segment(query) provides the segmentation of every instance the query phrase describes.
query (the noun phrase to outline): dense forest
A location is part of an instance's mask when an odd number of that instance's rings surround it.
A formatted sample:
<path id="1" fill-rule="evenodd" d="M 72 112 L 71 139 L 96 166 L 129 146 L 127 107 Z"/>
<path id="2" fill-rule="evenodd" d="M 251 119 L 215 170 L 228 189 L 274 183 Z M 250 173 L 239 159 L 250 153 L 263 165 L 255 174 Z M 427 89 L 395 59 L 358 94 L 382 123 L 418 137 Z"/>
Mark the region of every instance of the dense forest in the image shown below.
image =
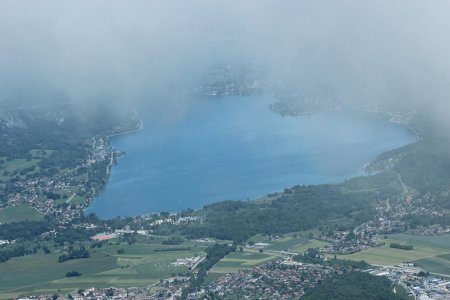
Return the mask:
<path id="1" fill-rule="evenodd" d="M 286 190 L 273 200 L 244 202 L 236 201 L 226 201 L 205 206 L 202 212 L 207 216 L 204 224 L 185 227 L 184 232 L 189 237 L 211 236 L 216 238 L 233 240 L 238 243 L 242 242 L 257 233 L 271 235 L 296 231 L 307 230 L 322 226 L 328 226 L 341 230 L 352 228 L 372 218 L 374 211 L 371 202 L 399 192 L 395 189 L 389 187 L 395 179 L 389 175 L 376 175 L 369 177 L 363 177 L 337 185 L 297 186 Z"/>
<path id="2" fill-rule="evenodd" d="M 15 107 L 10 108 L 8 115 L 14 125 L 5 126 L 4 121 L 0 118 L 0 145 L 8 145 L 0 148 L 0 158 L 9 160 L 14 159 L 32 159 L 30 151 L 35 149 L 52 150 L 51 154 L 44 159 L 39 165 L 41 169 L 46 170 L 53 168 L 70 168 L 78 164 L 82 160 L 86 158 L 87 153 L 85 141 L 93 136 L 104 136 L 118 131 L 122 127 L 135 129 L 136 122 L 131 120 L 130 116 L 122 115 L 105 106 L 90 109 L 81 115 L 75 113 L 64 104 L 48 107 L 19 108 Z"/>
<path id="3" fill-rule="evenodd" d="M 393 284 L 385 277 L 381 277 L 362 272 L 350 272 L 324 281 L 311 290 L 307 291 L 301 299 L 308 300 L 326 300 L 330 299 L 339 300 L 354 300 L 358 299 L 373 300 L 405 300 L 409 298 L 393 291 Z"/>

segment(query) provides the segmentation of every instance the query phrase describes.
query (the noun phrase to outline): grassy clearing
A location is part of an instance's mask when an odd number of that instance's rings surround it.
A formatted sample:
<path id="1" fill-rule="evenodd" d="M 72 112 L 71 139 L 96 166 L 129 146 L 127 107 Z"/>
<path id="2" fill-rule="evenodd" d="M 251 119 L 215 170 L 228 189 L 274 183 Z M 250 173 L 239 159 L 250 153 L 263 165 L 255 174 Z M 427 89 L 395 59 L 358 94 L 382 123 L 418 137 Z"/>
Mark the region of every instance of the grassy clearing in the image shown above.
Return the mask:
<path id="1" fill-rule="evenodd" d="M 3 163 L 0 162 L 0 180 L 5 180 L 7 181 L 12 179 L 13 177 L 18 176 L 22 179 L 26 177 L 18 173 L 24 169 L 29 168 L 34 166 L 35 167 L 34 171 L 30 171 L 26 174 L 32 174 L 38 172 L 40 168 L 39 168 L 38 164 L 45 158 L 47 158 L 55 151 L 51 150 L 46 150 L 34 149 L 29 151 L 31 156 L 27 159 L 23 158 L 19 159 L 13 159 L 8 161 L 6 157 L 1 157 L 0 159 Z"/>
<path id="2" fill-rule="evenodd" d="M 78 196 L 76 196 L 72 198 L 69 203 L 75 205 L 79 204 L 83 204 L 87 202 L 87 199 L 84 197 Z"/>
<path id="3" fill-rule="evenodd" d="M 35 166 L 36 167 L 34 171 L 28 173 L 34 173 L 38 171 L 39 170 L 38 163 L 41 162 L 41 159 L 29 159 L 31 160 L 23 159 L 15 159 L 10 161 L 6 161 L 5 163 L 0 165 L 0 180 L 4 181 L 8 181 L 12 179 L 13 177 L 17 176 L 22 179 L 26 177 L 19 174 L 21 170 Z M 16 174 L 14 173 L 17 172 Z"/>
<path id="4" fill-rule="evenodd" d="M 394 234 L 389 236 L 389 238 L 397 239 L 402 240 L 406 243 L 415 244 L 440 248 L 450 249 L 450 234 L 448 234 L 437 236 L 424 236 L 412 235 L 401 233 L 403 234 Z"/>
<path id="5" fill-rule="evenodd" d="M 268 257 L 268 255 L 267 254 L 259 253 L 251 253 L 247 252 L 243 253 L 239 252 L 233 252 L 235 253 L 230 253 L 227 257 L 227 258 L 232 259 L 242 259 L 253 260 L 264 259 Z"/>
<path id="6" fill-rule="evenodd" d="M 46 255 L 42 254 L 31 255 L 12 259 L 4 263 L 0 264 L 0 291 L 1 293 L 17 289 L 22 290 L 34 290 L 33 285 L 45 283 L 65 277 L 65 273 L 74 270 L 78 271 L 85 275 L 97 273 L 112 269 L 117 268 L 116 259 L 103 253 L 98 253 L 92 254 L 92 257 L 88 259 L 81 259 L 68 261 L 64 263 L 58 263 L 58 258 L 59 254 L 55 253 Z"/>
<path id="7" fill-rule="evenodd" d="M 0 264 L 0 299 L 10 298 L 14 296 L 37 292 L 52 293 L 59 290 L 64 293 L 72 292 L 79 288 L 100 287 L 108 287 L 147 286 L 157 282 L 161 279 L 167 278 L 175 274 L 187 272 L 187 268 L 183 266 L 175 266 L 171 265 L 176 259 L 190 257 L 197 255 L 203 256 L 205 247 L 197 246 L 193 244 L 188 243 L 178 246 L 167 246 L 159 244 L 132 244 L 108 245 L 96 250 L 91 250 L 91 258 L 66 261 L 62 263 L 58 262 L 59 253 L 31 255 L 13 259 L 5 263 Z M 72 278 L 66 278 L 65 273 L 73 270 L 81 272 L 84 276 Z M 124 249 L 123 255 L 116 252 L 120 249 Z"/>
<path id="8" fill-rule="evenodd" d="M 450 235 L 446 235 L 434 237 L 428 236 L 416 236 L 404 234 L 398 234 L 394 235 L 390 235 L 389 238 L 384 240 L 385 245 L 350 255 L 345 255 L 339 256 L 339 258 L 357 260 L 364 260 L 370 264 L 379 265 L 393 265 L 401 263 L 405 261 L 415 261 L 450 253 Z M 413 245 L 414 249 L 412 250 L 405 250 L 389 248 L 389 243 L 396 243 Z M 432 264 L 432 261 L 428 260 L 428 264 Z"/>
<path id="9" fill-rule="evenodd" d="M 205 283 L 208 284 L 213 282 L 219 278 L 219 277 L 223 275 L 223 273 L 213 273 L 209 272 L 205 280 Z"/>
<path id="10" fill-rule="evenodd" d="M 254 267 L 262 264 L 272 260 L 278 257 L 278 254 L 271 254 L 270 252 L 264 253 L 246 252 L 250 250 L 246 250 L 245 252 L 239 252 L 231 253 L 217 263 L 208 273 L 206 280 L 208 282 L 212 282 L 223 274 L 230 273 L 238 272 L 240 270 Z"/>
<path id="11" fill-rule="evenodd" d="M 249 239 L 249 242 L 258 243 L 264 243 L 271 244 L 265 249 L 269 250 L 280 251 L 288 251 L 292 248 L 299 247 L 308 243 L 308 238 L 299 237 L 299 233 L 290 233 L 286 234 L 280 238 L 273 240 L 269 236 L 258 234 Z"/>
<path id="12" fill-rule="evenodd" d="M 440 255 L 432 257 L 425 258 L 414 261 L 415 264 L 420 267 L 432 273 L 439 274 L 450 275 L 450 255 L 448 254 L 443 254 L 445 255 Z"/>
<path id="13" fill-rule="evenodd" d="M 291 248 L 304 245 L 308 242 L 308 240 L 304 238 L 298 238 L 286 237 L 276 241 L 272 241 L 270 246 L 267 247 L 268 250 L 285 251 L 289 251 Z"/>
<path id="14" fill-rule="evenodd" d="M 25 221 L 25 220 L 32 221 L 38 221 L 44 219 L 44 215 L 35 209 L 31 207 L 24 205 L 19 206 L 11 207 L 0 209 L 0 223 L 5 223 Z"/>
<path id="15" fill-rule="evenodd" d="M 237 252 L 229 255 L 221 260 L 215 267 L 243 267 L 247 268 L 262 264 L 275 258 L 271 255 L 258 253 L 250 253 L 242 252 L 244 253 Z"/>
<path id="16" fill-rule="evenodd" d="M 305 252 L 310 248 L 320 248 L 330 244 L 328 243 L 323 241 L 315 240 L 310 240 L 305 243 L 306 244 L 300 245 L 290 249 L 290 252 L 300 253 L 304 253 Z"/>
<path id="17" fill-rule="evenodd" d="M 244 261 L 231 261 L 223 259 L 223 260 L 216 264 L 215 268 L 217 269 L 226 268 L 235 268 L 239 269 L 241 268 Z"/>
<path id="18" fill-rule="evenodd" d="M 257 234 L 255 235 L 248 240 L 250 242 L 256 243 L 263 242 L 268 242 L 270 240 L 268 236 L 267 235 Z"/>
<path id="19" fill-rule="evenodd" d="M 15 159 L 8 161 L 2 165 L 2 171 L 9 171 L 9 172 L 26 168 L 30 167 L 34 165 L 35 165 L 41 161 L 40 159 L 29 159 L 31 160 L 23 159 Z"/>

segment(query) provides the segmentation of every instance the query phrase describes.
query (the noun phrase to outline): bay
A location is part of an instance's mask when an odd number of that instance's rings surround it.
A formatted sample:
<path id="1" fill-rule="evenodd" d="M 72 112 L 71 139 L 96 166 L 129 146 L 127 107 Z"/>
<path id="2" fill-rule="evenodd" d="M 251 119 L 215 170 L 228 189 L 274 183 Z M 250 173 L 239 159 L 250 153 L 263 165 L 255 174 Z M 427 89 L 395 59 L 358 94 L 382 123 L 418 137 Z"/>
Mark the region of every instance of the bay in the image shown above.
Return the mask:
<path id="1" fill-rule="evenodd" d="M 322 113 L 306 116 L 282 116 L 271 111 L 268 106 L 274 99 L 265 96 L 251 97 L 233 96 L 213 99 L 202 99 L 169 122 L 162 122 L 158 118 L 144 117 L 144 128 L 136 133 L 110 138 L 114 149 L 128 152 L 113 168 L 111 176 L 105 188 L 87 210 L 103 218 L 135 215 L 162 211 L 175 212 L 190 208 L 200 208 L 205 204 L 225 200 L 246 200 L 272 193 L 297 184 L 309 184 L 332 183 L 363 174 L 363 165 L 384 152 L 414 142 L 415 137 L 405 126 L 389 122 L 385 117 L 374 114 L 353 114 L 333 112 Z"/>

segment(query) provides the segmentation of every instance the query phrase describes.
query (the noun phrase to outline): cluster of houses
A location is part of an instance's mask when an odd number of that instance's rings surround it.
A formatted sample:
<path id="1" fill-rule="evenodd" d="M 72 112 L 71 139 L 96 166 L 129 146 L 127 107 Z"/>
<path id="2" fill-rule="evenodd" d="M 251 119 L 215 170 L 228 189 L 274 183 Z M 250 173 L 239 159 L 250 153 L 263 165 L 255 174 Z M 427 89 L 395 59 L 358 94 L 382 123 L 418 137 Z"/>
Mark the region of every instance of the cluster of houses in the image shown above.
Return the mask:
<path id="1" fill-rule="evenodd" d="M 140 288 L 136 287 L 132 287 L 128 288 L 108 288 L 96 289 L 98 288 L 80 289 L 76 294 L 60 295 L 49 295 L 45 294 L 18 298 L 18 300 L 91 300 L 114 299 L 146 299 L 148 298 L 138 296 L 148 291 L 151 287 Z"/>
<path id="2" fill-rule="evenodd" d="M 164 218 L 156 220 L 151 223 L 150 222 L 150 226 L 156 226 L 164 224 L 168 224 L 180 226 L 192 224 L 199 224 L 204 222 L 205 221 L 205 217 L 203 215 L 199 216 L 181 216 L 178 214 L 171 214 L 168 218 Z"/>
<path id="3" fill-rule="evenodd" d="M 407 225 L 402 219 L 409 215 L 443 217 L 443 212 L 437 209 L 432 205 L 433 199 L 430 193 L 422 196 L 408 195 L 390 198 L 387 205 L 381 205 L 376 208 L 377 215 L 371 220 L 360 225 L 351 231 L 346 231 L 327 233 L 320 235 L 317 239 L 328 242 L 330 245 L 323 248 L 323 252 L 334 254 L 350 254 L 362 251 L 372 247 L 378 246 L 382 235 L 392 233 L 405 232 L 407 229 Z M 409 229 L 409 233 L 417 235 L 440 235 L 450 233 L 450 226 L 418 226 L 413 229 Z"/>
<path id="4" fill-rule="evenodd" d="M 65 224 L 82 215 L 85 208 L 89 201 L 82 203 L 70 203 L 76 194 L 70 191 L 76 190 L 81 191 L 86 199 L 93 199 L 97 191 L 86 187 L 86 180 L 85 176 L 80 176 L 73 170 L 63 174 L 59 173 L 49 176 L 40 176 L 9 183 L 7 183 L 15 188 L 9 189 L 15 191 L 6 196 L 7 201 L 0 203 L 2 207 L 11 207 L 24 205 L 35 208 L 37 211 L 50 216 L 61 224 Z M 90 157 L 86 162 L 76 167 L 75 169 L 82 167 L 88 167 L 93 163 L 100 161 L 109 160 L 113 152 L 109 144 L 104 140 L 100 138 L 88 143 L 92 143 L 92 149 Z M 63 192 L 68 195 L 66 198 L 54 199 L 46 197 L 49 192 L 54 193 L 59 193 Z M 0 183 L 0 188 L 6 191 L 6 183 Z"/>
<path id="5" fill-rule="evenodd" d="M 306 289 L 315 287 L 320 282 L 337 274 L 342 274 L 345 268 L 332 268 L 319 265 L 298 263 L 289 259 L 278 259 L 278 260 L 264 264 L 255 268 L 242 270 L 236 273 L 225 274 L 201 290 L 189 295 L 188 299 L 202 299 L 207 295 L 211 294 L 224 298 L 228 296 L 239 294 L 241 298 L 266 299 L 268 295 L 271 295 L 271 299 L 296 299 L 302 296 Z"/>
<path id="6" fill-rule="evenodd" d="M 387 276 L 391 281 L 404 287 L 412 298 L 422 300 L 427 300 L 431 299 L 438 300 L 450 299 L 450 281 L 430 275 L 420 268 L 414 266 L 414 264 L 408 262 L 399 265 L 372 270 L 368 270 L 371 274 L 379 276 Z"/>

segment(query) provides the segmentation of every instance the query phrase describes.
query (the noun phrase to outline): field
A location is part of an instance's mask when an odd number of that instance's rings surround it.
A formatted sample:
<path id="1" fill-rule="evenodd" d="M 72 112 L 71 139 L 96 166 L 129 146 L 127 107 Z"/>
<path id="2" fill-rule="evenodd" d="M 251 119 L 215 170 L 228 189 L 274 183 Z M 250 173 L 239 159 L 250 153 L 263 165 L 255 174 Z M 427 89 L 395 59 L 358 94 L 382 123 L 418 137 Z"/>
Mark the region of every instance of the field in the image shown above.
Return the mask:
<path id="1" fill-rule="evenodd" d="M 21 205 L 19 206 L 11 207 L 0 209 L 0 223 L 4 223 L 24 221 L 26 220 L 31 221 L 38 221 L 44 219 L 44 215 L 35 209 L 25 205 Z"/>
<path id="2" fill-rule="evenodd" d="M 250 239 L 253 243 L 266 243 L 270 244 L 267 248 L 263 249 L 261 254 L 257 248 L 245 247 L 242 252 L 236 252 L 230 254 L 218 262 L 208 273 L 206 281 L 211 282 L 224 274 L 236 272 L 240 270 L 254 267 L 278 258 L 282 256 L 284 251 L 299 253 L 305 252 L 309 248 L 319 247 L 328 243 L 315 240 L 309 240 L 305 238 L 298 237 L 298 234 L 292 233 L 285 235 L 282 237 L 272 241 L 269 237 L 258 234 Z"/>
<path id="3" fill-rule="evenodd" d="M 227 256 L 221 260 L 208 272 L 207 281 L 211 281 L 217 278 L 223 274 L 236 272 L 242 269 L 251 268 L 269 261 L 274 259 L 278 257 L 278 255 L 259 253 L 257 251 L 253 252 L 247 250 L 244 252 L 238 252 L 232 253 Z"/>
<path id="4" fill-rule="evenodd" d="M 17 175 L 22 179 L 25 177 L 24 175 L 19 173 L 21 170 L 32 167 L 35 167 L 35 170 L 26 172 L 27 174 L 31 174 L 39 171 L 38 164 L 45 158 L 49 157 L 53 151 L 49 150 L 44 151 L 35 149 L 29 151 L 30 157 L 27 159 L 13 159 L 8 161 L 5 157 L 0 157 L 0 180 L 5 180 L 7 181 Z"/>
<path id="5" fill-rule="evenodd" d="M 170 265 L 177 259 L 195 256 L 204 256 L 204 246 L 191 243 L 176 246 L 167 246 L 159 244 L 129 244 L 110 245 L 95 249 L 91 249 L 91 258 L 71 260 L 62 263 L 57 262 L 60 253 L 44 254 L 36 254 L 12 259 L 0 265 L 0 299 L 10 298 L 14 296 L 34 292 L 52 293 L 59 290 L 63 293 L 73 292 L 79 288 L 98 287 L 105 287 L 148 286 L 173 275 L 187 271 L 187 267 Z M 83 274 L 79 277 L 66 278 L 65 273 L 70 271 L 77 271 Z M 118 249 L 124 249 L 123 254 L 117 254 Z"/>
<path id="6" fill-rule="evenodd" d="M 435 256 L 433 257 L 429 257 L 417 260 L 414 263 L 418 266 L 432 273 L 446 275 L 446 276 L 450 276 L 450 255 L 448 254 L 444 254 L 442 255 Z"/>
<path id="7" fill-rule="evenodd" d="M 309 232 L 302 232 L 298 233 L 289 233 L 275 239 L 271 239 L 270 237 L 264 235 L 258 234 L 252 237 L 249 241 L 255 243 L 266 243 L 270 245 L 265 250 L 282 251 L 291 251 L 292 249 L 301 247 L 306 245 L 310 245 L 311 240 L 305 237 Z"/>
<path id="8" fill-rule="evenodd" d="M 40 159 L 33 159 L 29 160 L 23 159 L 13 159 L 15 160 L 8 161 L 3 164 L 0 165 L 0 180 L 4 180 L 7 181 L 14 177 L 15 172 L 18 172 L 23 169 L 29 168 L 34 166 L 37 167 L 37 164 L 42 160 Z M 24 176 L 17 175 L 22 179 L 24 178 Z M 34 172 L 29 172 L 32 173 Z"/>
<path id="9" fill-rule="evenodd" d="M 266 248 L 269 250 L 282 251 L 289 251 L 292 247 L 302 246 L 308 243 L 308 240 L 304 238 L 296 238 L 288 236 L 279 240 L 274 241 L 272 242 L 267 242 L 272 244 Z"/>
<path id="10" fill-rule="evenodd" d="M 369 263 L 375 265 L 393 265 L 408 261 L 413 262 L 427 271 L 446 275 L 450 275 L 450 235 L 434 236 L 417 236 L 405 234 L 394 234 L 384 240 L 385 245 L 350 255 L 342 255 L 338 258 L 357 260 L 364 260 Z M 414 250 L 405 250 L 389 248 L 389 243 L 396 243 L 412 245 Z"/>
<path id="11" fill-rule="evenodd" d="M 310 248 L 319 248 L 323 247 L 329 243 L 317 240 L 309 240 L 308 242 L 302 245 L 299 245 L 290 249 L 290 252 L 301 253 L 305 252 Z"/>

